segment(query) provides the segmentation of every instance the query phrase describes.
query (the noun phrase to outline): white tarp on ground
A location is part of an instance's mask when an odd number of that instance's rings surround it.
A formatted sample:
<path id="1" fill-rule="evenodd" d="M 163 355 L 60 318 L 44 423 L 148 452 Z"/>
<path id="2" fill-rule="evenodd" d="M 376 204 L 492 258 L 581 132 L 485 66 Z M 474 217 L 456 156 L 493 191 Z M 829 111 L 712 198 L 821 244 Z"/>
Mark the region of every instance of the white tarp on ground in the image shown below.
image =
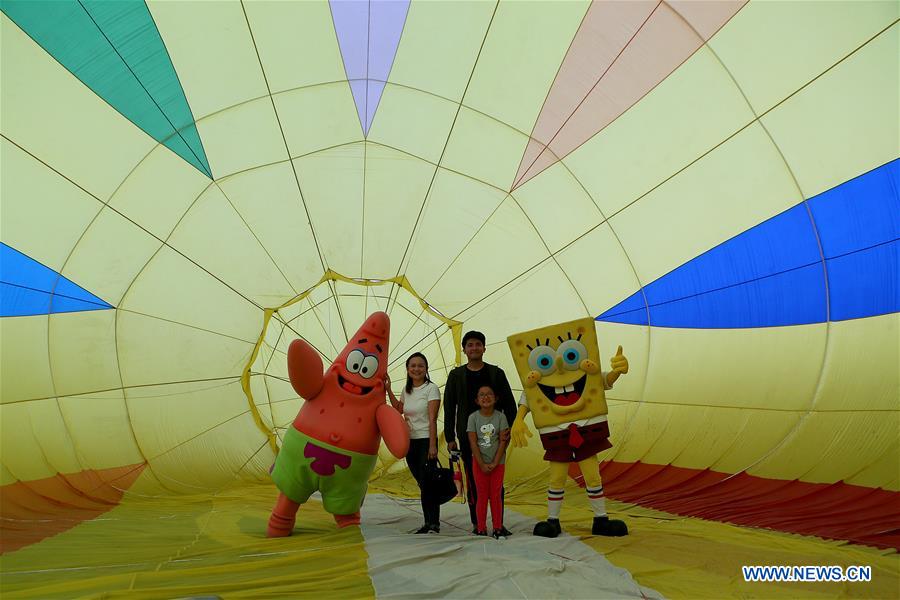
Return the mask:
<path id="1" fill-rule="evenodd" d="M 531 532 L 536 520 L 507 510 L 503 522 L 514 535 L 504 540 L 473 536 L 466 505 L 454 502 L 441 506 L 441 534 L 411 535 L 423 523 L 418 501 L 393 498 L 379 494 L 371 494 L 366 497 L 361 528 L 366 541 L 369 571 L 378 598 L 417 598 L 440 597 L 463 598 L 566 598 L 662 598 L 659 593 L 636 583 L 628 571 L 614 566 L 604 557 L 576 538 L 565 534 L 555 539 L 536 538 Z"/>

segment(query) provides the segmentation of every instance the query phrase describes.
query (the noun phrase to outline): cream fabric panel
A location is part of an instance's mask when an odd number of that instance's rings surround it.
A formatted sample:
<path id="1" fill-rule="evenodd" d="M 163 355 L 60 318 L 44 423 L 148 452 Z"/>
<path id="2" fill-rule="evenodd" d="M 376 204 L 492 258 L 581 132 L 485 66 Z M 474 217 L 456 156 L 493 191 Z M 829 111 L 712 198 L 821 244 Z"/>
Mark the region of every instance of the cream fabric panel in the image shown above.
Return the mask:
<path id="1" fill-rule="evenodd" d="M 514 177 L 528 140 L 526 135 L 493 118 L 466 108 L 462 108 L 453 127 L 441 165 L 446 168 L 474 178 L 499 189 L 508 190 Z"/>
<path id="2" fill-rule="evenodd" d="M 430 298 L 430 290 L 450 263 L 460 252 L 507 196 L 505 192 L 482 184 L 472 179 L 442 169 L 437 173 L 416 231 L 414 241 L 407 256 L 404 272 L 419 294 Z M 445 315 L 452 316 L 445 308 L 437 306 Z"/>
<path id="3" fill-rule="evenodd" d="M 105 201 L 136 164 L 156 146 L 156 142 L 97 96 L 3 15 L 0 19 L 3 83 L 0 98 L 3 134 L 98 198 Z"/>
<path id="4" fill-rule="evenodd" d="M 284 140 L 271 100 L 267 97 L 236 105 L 197 120 L 197 127 L 214 176 L 220 178 L 255 167 L 287 160 L 287 155 Z"/>
<path id="5" fill-rule="evenodd" d="M 446 144 L 458 110 L 458 105 L 441 97 L 411 88 L 389 83 L 385 88 L 367 139 L 412 154 L 437 165 Z"/>
<path id="6" fill-rule="evenodd" d="M 708 48 L 702 47 L 682 65 L 624 114 L 564 159 L 565 163 L 598 204 L 604 215 L 610 217 L 686 168 L 702 156 L 733 135 L 753 120 L 753 114 L 731 78 Z"/>
<path id="7" fill-rule="evenodd" d="M 186 161 L 163 145 L 158 145 L 142 160 L 121 184 L 109 201 L 109 206 L 161 240 L 167 238 L 177 223 L 197 198 L 211 183 L 209 179 Z"/>
<path id="8" fill-rule="evenodd" d="M 121 389 L 113 390 L 59 398 L 58 405 L 83 469 L 105 469 L 126 465 L 143 463 L 144 459 L 132 433 L 131 418 Z"/>
<path id="9" fill-rule="evenodd" d="M 896 158 L 900 152 L 900 125 L 897 120 L 900 103 L 900 75 L 898 71 L 897 50 L 900 45 L 900 25 L 895 24 L 891 29 L 880 35 L 839 65 L 802 90 L 762 119 L 783 153 L 806 197 L 811 197 Z"/>
<path id="10" fill-rule="evenodd" d="M 112 310 L 97 310 L 82 312 L 50 314 L 48 330 L 50 367 L 55 394 L 61 396 L 121 388 L 115 334 L 116 312 Z"/>
<path id="11" fill-rule="evenodd" d="M 302 157 L 315 152 L 322 151 L 328 152 L 332 147 L 362 141 L 362 131 L 350 87 L 346 81 L 339 81 L 280 93 L 274 97 L 276 109 L 292 158 Z M 301 175 L 300 182 L 305 193 L 306 182 Z"/>
<path id="12" fill-rule="evenodd" d="M 589 6 L 589 1 L 562 2 L 499 2 L 496 12 L 464 99 L 465 105 L 503 121 L 526 135 L 530 132 L 568 48 Z M 518 161 L 504 185 L 508 187 L 518 165 Z"/>
<path id="13" fill-rule="evenodd" d="M 46 414 L 45 405 L 55 406 L 56 398 L 0 405 L 0 458 L 5 468 L 15 479 L 26 481 L 51 477 L 57 474 L 57 469 L 53 462 L 54 447 L 66 444 L 69 440 L 44 440 L 36 430 L 32 414 L 37 418 Z"/>
<path id="14" fill-rule="evenodd" d="M 224 0 L 213 2 L 171 2 L 163 0 L 150 0 L 147 5 L 171 59 L 196 120 L 235 105 L 267 95 L 266 86 L 241 3 L 237 0 Z M 201 126 L 200 135 L 208 154 L 205 131 Z M 213 166 L 213 175 L 220 175 L 219 169 Z"/>
<path id="15" fill-rule="evenodd" d="M 798 203 L 801 199 L 788 169 L 763 129 L 755 123 L 711 153 L 628 208 L 610 219 L 610 225 L 619 237 L 641 280 L 650 282 L 709 249 Z"/>
<path id="16" fill-rule="evenodd" d="M 495 4 L 488 2 L 473 2 L 457 3 L 416 1 L 410 3 L 405 26 L 389 78 L 392 82 L 429 92 L 456 102 L 462 99 L 464 92 L 493 13 Z"/>
<path id="17" fill-rule="evenodd" d="M 30 316 L 0 319 L 0 365 L 3 375 L 0 379 L 0 403 L 12 403 L 25 400 L 53 397 L 54 393 L 49 359 L 48 338 L 48 317 L 44 315 Z"/>
<path id="18" fill-rule="evenodd" d="M 763 113 L 829 68 L 900 16 L 896 3 L 877 0 L 844 0 L 827 2 L 781 2 L 753 1 L 744 6 L 730 22 L 710 40 L 709 44 L 735 79 L 758 115 Z"/>
<path id="19" fill-rule="evenodd" d="M 333 24 L 328 1 L 308 2 L 251 2 L 242 4 L 251 27 L 257 50 L 265 71 L 265 75 L 272 93 L 346 78 Z"/>
<path id="20" fill-rule="evenodd" d="M 527 215 L 551 252 L 558 252 L 569 244 L 577 244 L 580 237 L 588 234 L 604 220 L 604 215 L 600 212 L 596 200 L 590 196 L 581 184 L 566 167 L 565 162 L 558 162 L 514 191 L 512 195 Z"/>

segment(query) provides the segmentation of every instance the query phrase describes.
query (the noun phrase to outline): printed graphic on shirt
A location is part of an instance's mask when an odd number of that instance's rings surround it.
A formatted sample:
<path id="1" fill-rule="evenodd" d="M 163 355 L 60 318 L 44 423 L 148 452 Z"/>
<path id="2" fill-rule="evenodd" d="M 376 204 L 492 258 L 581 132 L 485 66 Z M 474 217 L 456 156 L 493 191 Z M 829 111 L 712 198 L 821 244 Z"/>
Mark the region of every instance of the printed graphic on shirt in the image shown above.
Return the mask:
<path id="1" fill-rule="evenodd" d="M 487 448 L 491 447 L 491 439 L 495 431 L 495 427 L 492 423 L 488 423 L 480 426 L 480 435 L 479 446 L 482 447 Z"/>

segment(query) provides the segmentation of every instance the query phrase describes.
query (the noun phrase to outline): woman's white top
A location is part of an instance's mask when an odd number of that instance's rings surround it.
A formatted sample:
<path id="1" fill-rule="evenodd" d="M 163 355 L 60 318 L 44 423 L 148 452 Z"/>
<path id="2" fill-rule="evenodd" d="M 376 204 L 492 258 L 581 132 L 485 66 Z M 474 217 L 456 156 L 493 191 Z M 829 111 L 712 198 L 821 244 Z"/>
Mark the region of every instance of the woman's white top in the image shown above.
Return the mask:
<path id="1" fill-rule="evenodd" d="M 407 393 L 405 385 L 402 391 L 400 399 L 403 403 L 403 412 L 408 421 L 410 430 L 410 439 L 416 439 L 429 438 L 429 428 L 428 401 L 440 400 L 440 390 L 433 382 L 426 382 L 417 387 L 413 387 L 411 393 Z"/>

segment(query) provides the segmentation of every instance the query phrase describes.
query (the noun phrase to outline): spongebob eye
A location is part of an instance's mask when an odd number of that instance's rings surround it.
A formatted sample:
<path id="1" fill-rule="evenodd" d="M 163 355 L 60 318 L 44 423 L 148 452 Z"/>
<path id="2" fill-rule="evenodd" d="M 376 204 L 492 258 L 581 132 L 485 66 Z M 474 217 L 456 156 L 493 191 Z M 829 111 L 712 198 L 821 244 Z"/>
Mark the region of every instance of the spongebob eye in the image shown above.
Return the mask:
<path id="1" fill-rule="evenodd" d="M 554 371 L 555 367 L 556 352 L 548 346 L 538 346 L 532 350 L 529 356 L 528 362 L 531 369 L 537 371 L 543 375 L 549 375 Z"/>
<path id="2" fill-rule="evenodd" d="M 365 357 L 359 370 L 359 374 L 363 377 L 368 379 L 374 376 L 378 368 L 378 359 L 374 356 L 369 355 Z"/>
<path id="3" fill-rule="evenodd" d="M 351 373 L 359 373 L 363 365 L 365 357 L 362 351 L 355 349 L 348 354 L 346 361 L 346 368 Z"/>
<path id="4" fill-rule="evenodd" d="M 559 345 L 556 354 L 562 358 L 563 365 L 566 370 L 577 370 L 582 360 L 587 359 L 587 351 L 585 347 L 580 341 L 574 340 L 568 340 Z"/>

